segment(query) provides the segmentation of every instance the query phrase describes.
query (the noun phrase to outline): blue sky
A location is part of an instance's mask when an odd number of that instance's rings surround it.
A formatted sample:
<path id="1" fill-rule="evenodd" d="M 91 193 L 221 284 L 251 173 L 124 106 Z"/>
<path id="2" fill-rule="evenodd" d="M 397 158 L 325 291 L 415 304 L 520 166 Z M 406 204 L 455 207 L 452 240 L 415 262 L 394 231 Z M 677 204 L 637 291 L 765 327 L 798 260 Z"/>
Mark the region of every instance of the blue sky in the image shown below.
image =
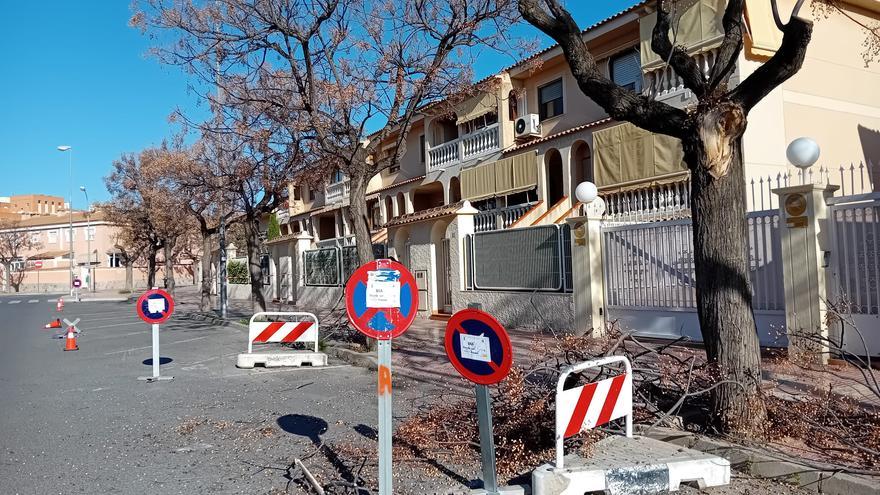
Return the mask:
<path id="1" fill-rule="evenodd" d="M 167 117 L 178 107 L 193 115 L 205 113 L 196 96 L 187 90 L 187 76 L 178 68 L 161 65 L 157 60 L 146 55 L 150 39 L 126 25 L 131 14 L 128 1 L 85 0 L 80 1 L 47 0 L 39 2 L 5 2 L 0 20 L 0 30 L 4 35 L 0 56 L 4 67 L 0 74 L 0 169 L 3 179 L 0 183 L 0 196 L 34 193 L 68 196 L 68 157 L 55 149 L 60 145 L 73 146 L 73 170 L 74 208 L 84 208 L 85 200 L 78 186 L 86 186 L 91 201 L 103 201 L 109 197 L 102 180 L 119 154 L 157 145 L 171 136 L 174 130 Z M 580 25 L 587 26 L 633 4 L 637 0 L 569 0 L 568 4 Z M 512 58 L 493 54 L 482 58 L 476 70 L 479 78 L 514 62 Z M 513 35 L 538 36 L 538 32 L 530 26 L 518 26 Z M 542 48 L 551 43 L 542 37 Z"/>

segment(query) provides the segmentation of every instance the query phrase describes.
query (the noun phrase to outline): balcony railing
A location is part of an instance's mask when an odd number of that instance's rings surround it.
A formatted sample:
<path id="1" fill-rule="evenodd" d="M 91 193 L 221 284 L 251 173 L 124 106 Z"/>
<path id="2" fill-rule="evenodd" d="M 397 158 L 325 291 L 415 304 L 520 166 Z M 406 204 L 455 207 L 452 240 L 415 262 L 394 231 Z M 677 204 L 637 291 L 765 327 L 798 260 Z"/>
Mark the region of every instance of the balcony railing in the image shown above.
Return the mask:
<path id="1" fill-rule="evenodd" d="M 504 229 L 508 227 L 514 223 L 533 207 L 536 204 L 533 202 L 485 211 L 478 213 L 474 218 L 474 224 L 475 232 L 481 232 Z"/>
<path id="2" fill-rule="evenodd" d="M 330 204 L 342 202 L 346 198 L 349 196 L 350 190 L 350 182 L 346 179 L 345 181 L 328 185 L 325 191 L 326 203 Z"/>
<path id="3" fill-rule="evenodd" d="M 500 146 L 499 124 L 497 123 L 483 129 L 429 149 L 428 154 L 428 171 L 439 170 L 476 157 L 498 150 Z"/>
<path id="4" fill-rule="evenodd" d="M 662 98 L 668 95 L 685 90 L 684 83 L 681 77 L 674 71 L 670 65 L 664 65 L 649 71 L 644 74 L 644 95 L 656 98 Z M 714 64 L 719 50 L 716 48 L 695 55 L 694 57 L 704 74 L 707 75 Z"/>

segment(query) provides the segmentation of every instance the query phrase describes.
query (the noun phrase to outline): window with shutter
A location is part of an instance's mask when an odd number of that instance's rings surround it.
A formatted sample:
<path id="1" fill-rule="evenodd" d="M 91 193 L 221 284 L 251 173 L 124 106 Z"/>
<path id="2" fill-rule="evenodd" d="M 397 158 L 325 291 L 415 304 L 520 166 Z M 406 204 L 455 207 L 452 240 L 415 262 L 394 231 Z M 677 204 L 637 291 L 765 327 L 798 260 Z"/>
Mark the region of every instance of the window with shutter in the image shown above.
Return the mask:
<path id="1" fill-rule="evenodd" d="M 559 115 L 563 113 L 563 88 L 561 78 L 538 88 L 539 108 L 539 120 L 544 120 Z"/>
<path id="2" fill-rule="evenodd" d="M 637 92 L 641 91 L 641 81 L 642 77 L 640 61 L 640 55 L 638 50 L 631 50 L 615 56 L 611 59 L 610 68 L 611 66 L 611 77 L 614 82 L 621 86 Z"/>

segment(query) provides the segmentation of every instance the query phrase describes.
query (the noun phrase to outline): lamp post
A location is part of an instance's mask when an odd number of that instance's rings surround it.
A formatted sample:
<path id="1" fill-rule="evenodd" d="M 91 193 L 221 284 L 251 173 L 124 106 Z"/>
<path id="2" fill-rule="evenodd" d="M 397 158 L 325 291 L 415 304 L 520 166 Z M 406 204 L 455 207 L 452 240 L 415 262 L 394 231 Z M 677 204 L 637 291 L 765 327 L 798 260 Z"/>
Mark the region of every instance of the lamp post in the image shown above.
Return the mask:
<path id="1" fill-rule="evenodd" d="M 84 193 L 87 207 L 86 214 L 87 230 L 86 228 L 87 251 L 87 267 L 88 287 L 90 292 L 95 292 L 95 284 L 94 275 L 92 272 L 92 265 L 91 258 L 92 252 L 90 246 L 91 235 L 90 220 L 91 206 L 88 197 L 87 191 L 85 186 L 80 186 L 80 190 Z"/>
<path id="2" fill-rule="evenodd" d="M 68 207 L 69 215 L 69 259 L 69 271 L 70 279 L 69 284 L 71 295 L 73 292 L 74 268 L 75 259 L 74 256 L 74 249 L 73 242 L 74 238 L 73 234 L 72 215 L 72 147 L 68 145 L 62 145 L 57 147 L 57 150 L 63 152 L 68 152 L 69 162 L 69 193 L 68 197 L 69 201 Z"/>
<path id="3" fill-rule="evenodd" d="M 801 179 L 802 185 L 806 179 L 806 170 L 814 164 L 818 160 L 820 153 L 820 148 L 816 141 L 808 137 L 801 137 L 792 141 L 788 146 L 786 150 L 786 156 L 791 164 L 800 169 Z"/>

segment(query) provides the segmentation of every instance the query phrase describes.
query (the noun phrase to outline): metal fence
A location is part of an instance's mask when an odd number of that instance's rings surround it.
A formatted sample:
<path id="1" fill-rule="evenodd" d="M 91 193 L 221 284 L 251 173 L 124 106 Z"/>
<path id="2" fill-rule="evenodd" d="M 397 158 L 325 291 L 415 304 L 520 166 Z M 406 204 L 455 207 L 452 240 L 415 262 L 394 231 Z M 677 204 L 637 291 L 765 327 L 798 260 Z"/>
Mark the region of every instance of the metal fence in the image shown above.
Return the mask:
<path id="1" fill-rule="evenodd" d="M 691 219 L 674 220 L 633 225 L 606 226 L 602 229 L 607 306 L 622 308 L 687 309 L 696 307 L 695 276 Z M 778 213 L 771 210 L 749 213 L 747 217 L 750 257 L 750 279 L 754 293 L 753 308 L 757 310 L 784 310 L 784 295 Z"/>
<path id="2" fill-rule="evenodd" d="M 356 246 L 334 246 L 330 247 L 323 247 L 313 250 L 304 251 L 304 281 L 306 286 L 340 286 L 345 284 L 349 278 L 359 266 Z M 373 254 L 375 258 L 383 258 L 387 256 L 387 247 L 383 244 L 373 244 Z"/>
<path id="3" fill-rule="evenodd" d="M 559 291 L 572 290 L 570 231 L 569 225 L 545 225 L 543 226 L 476 233 L 467 237 L 465 251 L 467 262 L 467 285 L 469 289 L 488 290 Z"/>
<path id="4" fill-rule="evenodd" d="M 835 283 L 835 304 L 839 304 L 843 311 L 856 315 L 880 315 L 880 236 L 880 193 L 866 195 L 863 201 L 835 204 L 830 207 L 833 262 L 832 271 Z M 874 321 L 874 328 L 880 322 Z M 850 198 L 838 198 L 845 201 Z"/>
<path id="5" fill-rule="evenodd" d="M 503 229 L 507 228 L 518 220 L 534 206 L 536 202 L 527 203 L 483 211 L 474 216 L 474 226 L 476 232 L 483 232 Z"/>

